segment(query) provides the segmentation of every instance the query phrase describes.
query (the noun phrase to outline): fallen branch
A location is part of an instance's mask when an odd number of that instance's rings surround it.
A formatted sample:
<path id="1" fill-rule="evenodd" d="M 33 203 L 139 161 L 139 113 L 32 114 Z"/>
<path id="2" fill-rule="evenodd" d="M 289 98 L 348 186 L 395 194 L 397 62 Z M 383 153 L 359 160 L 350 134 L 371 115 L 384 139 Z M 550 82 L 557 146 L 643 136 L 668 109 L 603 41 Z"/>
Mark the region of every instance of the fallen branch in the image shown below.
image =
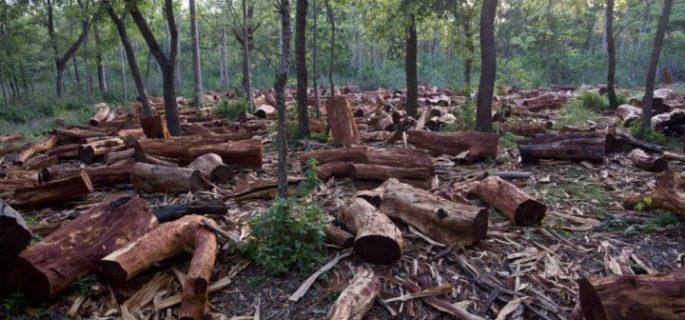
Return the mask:
<path id="1" fill-rule="evenodd" d="M 350 251 L 345 251 L 347 252 L 337 254 L 336 257 L 323 266 L 304 281 L 296 291 L 290 296 L 288 300 L 295 302 L 299 301 L 307 292 L 311 286 L 315 282 L 318 277 L 330 270 L 341 260 L 350 256 L 353 253 Z"/>

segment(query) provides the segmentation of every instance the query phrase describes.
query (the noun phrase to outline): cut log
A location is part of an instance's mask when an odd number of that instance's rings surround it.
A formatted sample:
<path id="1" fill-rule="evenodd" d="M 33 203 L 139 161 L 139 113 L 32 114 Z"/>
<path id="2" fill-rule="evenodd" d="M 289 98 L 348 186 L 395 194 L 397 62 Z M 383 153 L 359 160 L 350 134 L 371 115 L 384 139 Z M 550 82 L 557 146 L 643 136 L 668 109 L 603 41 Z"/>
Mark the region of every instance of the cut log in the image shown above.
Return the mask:
<path id="1" fill-rule="evenodd" d="M 325 318 L 327 320 L 362 320 L 373 305 L 374 301 L 380 292 L 381 286 L 379 277 L 370 269 L 362 268 L 357 271 L 355 276 L 345 290 L 341 293 Z"/>
<path id="2" fill-rule="evenodd" d="M 154 214 L 157 219 L 161 223 L 177 220 L 184 216 L 193 214 L 200 215 L 218 215 L 222 216 L 226 214 L 228 209 L 223 201 L 199 201 L 190 203 L 161 206 L 154 210 Z"/>
<path id="3" fill-rule="evenodd" d="M 358 130 L 350 105 L 349 100 L 343 96 L 334 96 L 329 98 L 325 105 L 326 108 L 327 120 L 331 129 L 331 134 L 336 145 L 346 147 L 360 144 L 360 139 Z"/>
<path id="4" fill-rule="evenodd" d="M 143 235 L 156 226 L 156 220 L 147 207 L 145 201 L 138 198 L 122 197 L 113 196 L 107 199 L 76 218 L 45 238 L 40 242 L 23 251 L 13 266 L 21 280 L 21 289 L 30 298 L 34 300 L 46 300 L 54 297 L 78 277 L 88 275 L 95 271 L 100 260 L 108 254 Z M 0 282 L 16 280 L 1 278 Z M 0 288 L 8 288 L 1 284 Z"/>
<path id="5" fill-rule="evenodd" d="M 81 171 L 81 173 L 64 179 L 51 182 L 45 184 L 17 189 L 10 200 L 11 205 L 18 208 L 33 209 L 49 204 L 60 203 L 70 200 L 83 198 L 93 192 L 93 185 L 88 175 L 85 171 Z"/>
<path id="6" fill-rule="evenodd" d="M 0 263 L 6 263 L 5 260 L 14 257 L 31 243 L 32 233 L 22 216 L 11 207 L 1 200 L 0 201 L 0 234 L 4 238 L 0 246 Z"/>
<path id="7" fill-rule="evenodd" d="M 192 163 L 188 164 L 188 168 L 200 171 L 205 177 L 213 182 L 221 184 L 225 183 L 232 179 L 234 175 L 234 172 L 232 168 L 223 163 L 222 158 L 218 155 L 214 153 L 208 153 L 196 158 Z"/>
<path id="8" fill-rule="evenodd" d="M 394 167 L 424 170 L 425 169 L 429 171 L 431 175 L 434 174 L 434 165 L 430 157 L 424 151 L 415 149 L 386 148 L 380 149 L 361 147 L 353 147 L 351 148 L 342 148 L 327 150 L 315 151 L 303 154 L 300 158 L 300 162 L 303 166 L 311 159 L 315 159 L 321 165 L 333 162 L 344 162 L 379 165 Z"/>
<path id="9" fill-rule="evenodd" d="M 124 150 L 125 146 L 124 141 L 120 138 L 109 138 L 111 139 L 100 140 L 81 145 L 78 152 L 79 158 L 81 161 L 87 164 L 91 164 L 106 154 L 111 152 Z"/>
<path id="10" fill-rule="evenodd" d="M 653 156 L 646 153 L 642 150 L 640 148 L 632 150 L 628 156 L 635 166 L 646 170 L 656 172 L 660 172 L 668 170 L 668 163 L 667 159 L 663 156 Z"/>
<path id="11" fill-rule="evenodd" d="M 498 148 L 499 138 L 498 134 L 471 131 L 450 133 L 442 132 L 435 132 L 416 130 L 409 130 L 408 142 L 416 147 L 429 150 L 436 155 L 444 154 L 454 156 L 461 155 L 464 162 L 470 163 L 481 160 L 487 157 L 496 157 Z"/>
<path id="12" fill-rule="evenodd" d="M 233 193 L 231 196 L 235 201 L 240 202 L 261 199 L 273 199 L 277 196 L 278 183 L 276 179 L 260 178 L 252 178 L 248 177 L 237 182 L 233 189 Z M 289 178 L 287 179 L 288 187 L 288 195 L 293 195 L 302 178 Z"/>
<path id="13" fill-rule="evenodd" d="M 133 159 L 135 154 L 135 149 L 131 148 L 129 149 L 122 150 L 120 151 L 116 151 L 110 152 L 104 155 L 103 159 L 104 159 L 105 163 L 110 164 L 119 161 L 129 159 Z"/>
<path id="14" fill-rule="evenodd" d="M 38 179 L 41 183 L 68 178 L 79 173 L 82 170 L 87 173 L 93 186 L 96 187 L 111 187 L 118 184 L 125 184 L 130 183 L 130 176 L 134 163 L 131 161 L 121 163 L 109 166 L 95 167 L 88 167 L 83 169 L 77 168 L 61 167 L 55 166 L 47 168 L 43 168 L 39 173 Z"/>
<path id="15" fill-rule="evenodd" d="M 586 320 L 649 319 L 656 320 L 684 319 L 685 315 L 685 270 L 681 269 L 668 274 L 630 275 L 620 275 L 601 278 L 580 279 L 579 284 L 579 299 L 583 314 Z"/>
<path id="16" fill-rule="evenodd" d="M 352 173 L 352 162 L 328 162 L 330 163 L 325 163 L 317 167 L 317 176 L 321 181 L 326 181 L 332 177 L 341 178 L 350 177 Z"/>
<path id="17" fill-rule="evenodd" d="M 663 153 L 663 157 L 669 160 L 673 160 L 683 162 L 685 162 L 685 155 L 675 153 L 667 151 Z"/>
<path id="18" fill-rule="evenodd" d="M 472 192 L 485 202 L 494 207 L 504 214 L 513 223 L 518 226 L 526 226 L 539 224 L 544 217 L 547 209 L 545 205 L 533 198 L 528 194 L 513 184 L 495 176 L 491 176 L 486 178 L 475 185 Z"/>
<path id="19" fill-rule="evenodd" d="M 456 245 L 469 246 L 476 244 L 486 236 L 488 225 L 488 217 L 487 210 L 468 205 L 460 204 L 450 201 L 421 189 L 415 188 L 407 184 L 401 183 L 395 179 L 389 179 L 382 186 L 378 188 L 376 192 L 382 199 L 380 207 L 381 212 L 394 219 L 413 226 L 427 235 L 448 246 Z"/>
<path id="20" fill-rule="evenodd" d="M 658 175 L 654 190 L 643 194 L 629 195 L 624 200 L 624 206 L 628 209 L 633 209 L 638 203 L 642 203 L 646 209 L 663 209 L 685 217 L 685 180 L 680 174 L 669 171 L 664 171 Z"/>
<path id="21" fill-rule="evenodd" d="M 0 143 L 5 143 L 23 139 L 23 135 L 21 131 L 17 131 L 15 132 L 8 133 L 6 134 L 0 135 Z"/>
<path id="22" fill-rule="evenodd" d="M 351 176 L 356 179 L 377 180 L 385 181 L 390 178 L 424 180 L 433 178 L 430 168 L 403 168 L 372 164 L 361 164 L 353 163 L 351 166 Z"/>
<path id="23" fill-rule="evenodd" d="M 342 210 L 341 215 L 341 222 L 348 230 L 356 235 L 354 243 L 354 252 L 361 259 L 368 262 L 376 264 L 391 264 L 397 261 L 401 258 L 404 245 L 401 233 L 391 220 L 385 215 L 377 211 L 377 209 L 362 198 L 357 198 Z"/>
<path id="24" fill-rule="evenodd" d="M 152 139 L 166 139 L 171 136 L 167 127 L 166 122 L 163 116 L 159 115 L 150 117 L 146 116 L 140 117 L 140 123 L 146 137 Z"/>
<path id="25" fill-rule="evenodd" d="M 618 128 L 610 128 L 606 134 L 606 148 L 607 153 L 614 152 L 618 152 L 623 151 L 623 146 L 630 146 L 642 149 L 649 152 L 662 152 L 667 149 L 657 144 L 651 143 L 638 139 L 632 135 L 625 131 Z"/>
<path id="26" fill-rule="evenodd" d="M 506 126 L 506 130 L 512 133 L 520 136 L 529 137 L 535 136 L 537 134 L 542 134 L 547 133 L 548 130 L 552 128 L 552 121 L 541 121 L 529 120 L 527 121 L 520 121 Z"/>
<path id="27" fill-rule="evenodd" d="M 522 162 L 529 163 L 535 163 L 541 159 L 552 159 L 576 161 L 587 161 L 601 164 L 604 160 L 606 143 L 606 134 L 602 132 L 592 132 L 588 133 L 572 133 L 546 134 L 538 135 L 531 139 L 517 141 Z"/>
<path id="28" fill-rule="evenodd" d="M 276 109 L 271 105 L 267 104 L 263 104 L 258 107 L 254 113 L 254 114 L 257 118 L 264 119 L 274 119 L 276 116 Z"/>
<path id="29" fill-rule="evenodd" d="M 628 104 L 620 105 L 616 110 L 616 114 L 621 121 L 622 126 L 630 126 L 633 122 L 641 120 L 642 114 L 642 109 Z"/>
<path id="30" fill-rule="evenodd" d="M 38 170 L 58 163 L 59 161 L 58 157 L 52 156 L 41 156 L 35 157 L 30 159 L 23 164 L 22 168 L 26 170 Z"/>
<path id="31" fill-rule="evenodd" d="M 679 127 L 685 124 L 685 110 L 680 109 L 676 109 L 676 110 L 654 116 L 651 120 L 651 126 L 655 131 L 660 132 L 671 135 L 678 135 L 683 132 L 679 132 Z"/>
<path id="32" fill-rule="evenodd" d="M 325 230 L 326 237 L 326 241 L 335 245 L 342 248 L 351 248 L 354 244 L 355 236 L 344 230 L 336 226 L 332 225 L 328 225 Z"/>
<path id="33" fill-rule="evenodd" d="M 131 174 L 131 182 L 136 189 L 140 191 L 144 191 L 152 193 L 158 192 L 167 193 L 181 193 L 200 190 L 206 187 L 201 174 L 198 170 L 185 168 L 154 165 L 139 162 L 134 165 Z"/>
<path id="34" fill-rule="evenodd" d="M 48 155 L 56 157 L 60 160 L 78 159 L 78 152 L 81 145 L 77 143 L 72 143 L 70 144 L 66 144 L 55 147 L 48 152 Z"/>
<path id="35" fill-rule="evenodd" d="M 182 291 L 182 303 L 179 312 L 179 316 L 181 320 L 204 320 L 209 313 L 209 288 L 210 278 L 215 265 L 217 244 L 216 235 L 210 230 L 205 228 L 195 227 L 195 231 L 192 237 L 192 243 L 194 247 L 194 252 Z"/>
<path id="36" fill-rule="evenodd" d="M 110 110 L 109 106 L 105 103 L 100 103 L 96 105 L 98 109 L 94 116 L 90 119 L 89 124 L 93 126 L 97 126 L 101 123 L 107 121 L 108 117 L 110 114 Z"/>
<path id="37" fill-rule="evenodd" d="M 195 154 L 191 154 L 191 149 L 201 147 L 209 147 L 216 144 L 221 144 L 215 148 L 224 150 L 231 147 L 238 148 L 250 146 L 256 148 L 258 143 L 261 147 L 261 141 L 242 141 L 232 142 L 236 145 L 232 145 L 227 140 L 220 138 L 196 136 L 184 136 L 167 139 L 142 139 L 137 142 L 135 146 L 136 150 L 136 157 L 143 153 L 148 155 L 167 158 L 171 159 L 175 159 L 181 162 L 189 163 L 199 156 L 208 153 L 216 153 L 222 156 L 222 154 L 218 152 L 199 150 L 195 150 Z M 256 152 L 254 149 L 252 152 Z"/>
<path id="38" fill-rule="evenodd" d="M 17 158 L 17 163 L 22 164 L 28 160 L 32 157 L 39 153 L 48 151 L 54 147 L 58 141 L 58 137 L 51 135 L 43 140 L 42 140 L 31 145 L 20 153 Z"/>
<path id="39" fill-rule="evenodd" d="M 101 137 L 113 135 L 117 131 L 106 128 L 108 129 L 103 128 L 85 127 L 72 126 L 67 128 L 56 128 L 52 130 L 51 134 L 57 136 L 60 142 L 78 142 L 82 141 L 87 138 L 97 137 Z"/>
<path id="40" fill-rule="evenodd" d="M 263 150 L 263 146 L 261 140 L 243 140 L 193 147 L 188 150 L 191 157 L 194 158 L 210 153 L 214 153 L 220 156 L 225 164 L 238 168 L 253 168 L 251 169 L 261 168 L 262 164 Z"/>

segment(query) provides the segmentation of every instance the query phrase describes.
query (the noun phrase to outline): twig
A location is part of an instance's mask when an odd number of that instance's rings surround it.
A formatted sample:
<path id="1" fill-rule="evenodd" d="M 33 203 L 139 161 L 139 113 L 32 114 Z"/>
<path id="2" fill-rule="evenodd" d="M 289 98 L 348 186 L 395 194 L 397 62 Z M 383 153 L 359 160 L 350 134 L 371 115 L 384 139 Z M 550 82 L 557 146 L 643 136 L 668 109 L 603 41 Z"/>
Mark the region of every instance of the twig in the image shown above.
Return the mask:
<path id="1" fill-rule="evenodd" d="M 239 239 L 237 239 L 231 235 L 227 232 L 221 229 L 213 223 L 206 219 L 203 219 L 202 222 L 204 226 L 213 231 L 218 235 L 228 240 L 229 240 L 233 241 L 237 243 L 240 242 Z"/>
<path id="2" fill-rule="evenodd" d="M 438 286 L 407 294 L 402 295 L 391 299 L 384 300 L 384 302 L 389 303 L 399 301 L 403 302 L 414 299 L 449 294 L 453 288 L 451 284 L 445 284 Z"/>
<path id="3" fill-rule="evenodd" d="M 300 287 L 290 296 L 289 301 L 296 302 L 304 296 L 319 276 L 326 272 L 330 270 L 341 260 L 351 255 L 351 251 L 349 250 L 341 254 L 337 254 L 336 257 L 329 262 L 314 273 L 302 283 Z"/>

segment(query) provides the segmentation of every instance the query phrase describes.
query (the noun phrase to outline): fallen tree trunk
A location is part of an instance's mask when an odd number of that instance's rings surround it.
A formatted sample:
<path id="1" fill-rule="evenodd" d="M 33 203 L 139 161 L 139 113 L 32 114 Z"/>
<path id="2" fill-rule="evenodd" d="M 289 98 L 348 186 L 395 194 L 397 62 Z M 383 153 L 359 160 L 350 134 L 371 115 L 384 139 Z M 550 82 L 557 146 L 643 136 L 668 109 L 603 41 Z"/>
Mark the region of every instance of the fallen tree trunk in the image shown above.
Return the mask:
<path id="1" fill-rule="evenodd" d="M 21 131 L 17 131 L 9 133 L 1 135 L 0 136 L 0 143 L 3 143 L 10 142 L 23 139 L 23 135 Z"/>
<path id="2" fill-rule="evenodd" d="M 22 164 L 28 160 L 35 155 L 39 153 L 48 151 L 55 146 L 58 141 L 58 137 L 51 135 L 43 140 L 42 140 L 31 145 L 20 153 L 17 158 L 17 163 Z"/>
<path id="3" fill-rule="evenodd" d="M 427 180 L 432 178 L 432 171 L 428 168 L 403 168 L 371 164 L 363 164 L 353 163 L 351 166 L 351 176 L 356 179 L 377 180 L 385 181 L 390 178 L 405 179 Z"/>
<path id="4" fill-rule="evenodd" d="M 630 275 L 620 275 L 601 278 L 584 278 L 579 281 L 579 299 L 583 314 L 586 320 L 649 319 L 658 320 L 683 319 L 685 312 L 685 271 L 682 269 L 666 274 Z"/>
<path id="5" fill-rule="evenodd" d="M 15 257 L 20 252 L 30 244 L 32 237 L 32 233 L 22 216 L 18 212 L 1 200 L 0 201 L 0 234 L 4 238 L 0 246 L 0 263 L 5 263 L 6 259 Z"/>
<path id="6" fill-rule="evenodd" d="M 17 208 L 33 209 L 45 205 L 55 203 L 62 203 L 68 200 L 83 198 L 93 192 L 93 186 L 89 176 L 85 171 L 81 171 L 81 173 L 64 179 L 55 181 L 40 185 L 16 189 L 10 200 L 10 204 Z"/>
<path id="7" fill-rule="evenodd" d="M 646 209 L 663 209 L 685 217 L 685 191 L 683 187 L 685 187 L 685 180 L 680 174 L 669 171 L 665 171 L 658 175 L 654 190 L 643 194 L 629 195 L 624 200 L 624 206 L 628 209 L 633 209 L 638 203 L 642 203 Z"/>
<path id="8" fill-rule="evenodd" d="M 36 157 L 30 159 L 23 164 L 23 169 L 28 170 L 37 170 L 59 163 L 59 158 L 52 156 L 40 156 Z"/>
<path id="9" fill-rule="evenodd" d="M 351 176 L 352 172 L 352 162 L 330 162 L 321 165 L 317 167 L 317 177 L 322 181 L 326 181 L 332 177 L 343 178 Z"/>
<path id="10" fill-rule="evenodd" d="M 342 210 L 340 218 L 343 225 L 352 233 L 356 234 L 354 245 L 354 252 L 361 259 L 368 262 L 376 264 L 391 264 L 397 261 L 401 258 L 404 246 L 401 233 L 390 219 L 385 215 L 377 211 L 377 209 L 362 198 L 357 198 Z"/>
<path id="11" fill-rule="evenodd" d="M 55 156 L 60 160 L 64 160 L 77 159 L 79 154 L 78 155 L 80 144 L 76 143 L 72 143 L 70 144 L 66 144 L 55 147 L 51 149 L 48 153 L 49 156 Z"/>
<path id="12" fill-rule="evenodd" d="M 413 226 L 430 237 L 448 246 L 456 245 L 469 246 L 476 244 L 486 236 L 488 225 L 488 217 L 487 210 L 468 205 L 460 204 L 450 201 L 421 189 L 415 188 L 407 184 L 401 183 L 396 179 L 389 179 L 382 186 L 375 190 L 375 194 L 380 198 L 380 211 L 391 218 Z M 379 199 L 371 199 L 370 203 L 378 203 Z"/>
<path id="13" fill-rule="evenodd" d="M 95 271 L 101 258 L 143 235 L 156 226 L 157 222 L 148 209 L 145 202 L 139 198 L 121 197 L 110 197 L 51 234 L 38 243 L 23 251 L 12 267 L 21 281 L 21 290 L 32 300 L 46 300 L 54 297 L 78 277 L 87 275 Z M 0 282 L 17 280 L 1 278 Z M 5 289 L 5 284 L 0 286 Z"/>
<path id="14" fill-rule="evenodd" d="M 110 164 L 119 161 L 129 159 L 133 159 L 135 154 L 135 149 L 131 148 L 119 151 L 113 151 L 108 153 L 104 155 L 103 159 L 105 163 Z"/>
<path id="15" fill-rule="evenodd" d="M 109 128 L 101 128 L 87 127 L 71 126 L 73 127 L 61 128 L 56 128 L 51 131 L 51 134 L 57 136 L 59 141 L 62 143 L 71 142 L 81 142 L 88 138 L 109 136 L 114 135 L 116 131 Z"/>
<path id="16" fill-rule="evenodd" d="M 495 176 L 491 176 L 486 178 L 475 185 L 471 192 L 484 201 L 497 209 L 505 215 L 513 223 L 518 226 L 526 226 L 539 224 L 544 217 L 547 209 L 545 205 L 536 200 L 513 184 Z"/>
<path id="17" fill-rule="evenodd" d="M 435 132 L 416 130 L 409 130 L 408 142 L 416 147 L 429 150 L 436 155 L 444 154 L 455 156 L 461 155 L 461 160 L 470 163 L 481 160 L 487 157 L 496 157 L 498 148 L 499 138 L 498 134 L 471 131 L 450 133 L 442 132 Z"/>
<path id="18" fill-rule="evenodd" d="M 344 319 L 351 320 L 362 320 L 373 305 L 375 298 L 379 295 L 381 287 L 380 280 L 378 276 L 370 269 L 362 268 L 357 271 L 355 276 L 345 290 L 341 293 L 325 318 L 327 320 L 340 320 Z"/>
<path id="19" fill-rule="evenodd" d="M 124 141 L 120 138 L 109 138 L 111 139 L 100 140 L 81 145 L 79 148 L 78 153 L 79 159 L 86 164 L 90 164 L 94 162 L 106 154 L 111 153 L 109 152 L 119 151 L 125 148 Z"/>
<path id="20" fill-rule="evenodd" d="M 602 163 L 604 160 L 606 143 L 607 138 L 605 132 L 592 132 L 588 133 L 569 133 L 536 135 L 533 139 L 522 140 L 518 141 L 519 152 L 523 163 L 535 163 L 541 159 L 553 159 L 575 161 L 588 161 L 598 163 Z"/>
<path id="21" fill-rule="evenodd" d="M 188 164 L 188 168 L 200 171 L 205 177 L 213 182 L 222 184 L 227 182 L 234 177 L 234 171 L 230 167 L 223 163 L 222 158 L 218 155 L 214 153 L 208 153 L 196 158 L 192 163 Z"/>
<path id="22" fill-rule="evenodd" d="M 649 155 L 642 150 L 638 148 L 630 152 L 628 156 L 635 166 L 646 170 L 656 172 L 660 172 L 668 170 L 668 162 L 665 157 L 661 156 L 655 156 Z"/>
<path id="23" fill-rule="evenodd" d="M 430 157 L 424 151 L 415 149 L 386 148 L 381 149 L 362 147 L 354 147 L 350 148 L 342 148 L 309 152 L 304 154 L 300 158 L 300 163 L 304 166 L 310 159 L 314 159 L 321 165 L 333 162 L 343 162 L 378 165 L 402 168 L 408 168 L 422 170 L 428 170 L 432 176 L 434 173 L 434 165 Z"/>
<path id="24" fill-rule="evenodd" d="M 98 109 L 94 116 L 90 119 L 89 124 L 93 126 L 97 126 L 101 123 L 107 121 L 108 117 L 110 114 L 110 110 L 109 106 L 105 103 L 100 103 L 96 106 Z"/>
<path id="25" fill-rule="evenodd" d="M 628 104 L 620 105 L 616 110 L 616 114 L 621 121 L 621 125 L 625 127 L 630 126 L 634 122 L 640 120 L 642 115 L 642 109 Z"/>
<path id="26" fill-rule="evenodd" d="M 185 168 L 153 165 L 138 162 L 133 167 L 130 179 L 135 189 L 153 193 L 157 192 L 170 193 L 180 193 L 199 190 L 204 188 L 205 186 L 201 173 L 197 170 Z"/>
<path id="27" fill-rule="evenodd" d="M 343 96 L 334 96 L 329 98 L 325 105 L 327 119 L 335 145 L 347 147 L 360 144 L 360 139 L 358 130 L 350 105 L 349 100 Z"/>
<path id="28" fill-rule="evenodd" d="M 254 169 L 262 167 L 263 147 L 261 140 L 243 140 L 200 146 L 191 148 L 188 150 L 191 157 L 195 158 L 205 154 L 212 153 L 219 155 L 225 164 L 239 168 L 250 168 Z"/>
<path id="29" fill-rule="evenodd" d="M 228 209 L 223 201 L 198 201 L 195 202 L 162 206 L 154 209 L 154 214 L 158 221 L 161 223 L 177 220 L 184 216 L 193 214 L 200 215 L 220 215 L 222 216 L 226 214 Z"/>
<path id="30" fill-rule="evenodd" d="M 328 225 L 325 230 L 326 237 L 326 241 L 330 243 L 334 244 L 342 248 L 351 248 L 354 244 L 355 236 L 344 230 L 336 226 L 332 225 Z"/>
<path id="31" fill-rule="evenodd" d="M 517 135 L 527 137 L 532 137 L 538 134 L 542 134 L 547 133 L 548 130 L 552 128 L 552 121 L 543 121 L 529 120 L 527 121 L 520 121 L 506 126 L 505 130 Z"/>
<path id="32" fill-rule="evenodd" d="M 193 247 L 194 251 L 188 274 L 183 286 L 183 297 L 182 304 L 179 314 L 181 319 L 203 319 L 208 311 L 208 292 L 209 278 L 214 267 L 217 241 L 214 233 L 205 227 L 202 222 L 204 217 L 197 215 L 190 215 L 175 221 L 162 224 L 126 247 L 113 252 L 101 260 L 101 270 L 110 282 L 116 285 L 120 285 L 134 277 L 154 264 L 166 259 L 180 254 L 188 247 Z"/>

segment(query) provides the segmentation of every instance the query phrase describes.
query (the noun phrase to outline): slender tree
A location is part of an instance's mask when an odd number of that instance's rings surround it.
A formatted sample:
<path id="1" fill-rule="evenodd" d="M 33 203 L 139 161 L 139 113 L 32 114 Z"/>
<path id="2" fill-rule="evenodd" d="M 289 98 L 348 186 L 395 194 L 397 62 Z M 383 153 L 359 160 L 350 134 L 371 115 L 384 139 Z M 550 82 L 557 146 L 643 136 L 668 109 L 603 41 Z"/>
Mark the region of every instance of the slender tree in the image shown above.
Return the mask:
<path id="1" fill-rule="evenodd" d="M 298 129 L 299 137 L 304 138 L 309 138 L 309 133 L 307 94 L 307 85 L 306 46 L 306 27 L 308 0 L 296 0 L 296 24 L 295 39 L 296 61 L 297 83 L 297 95 L 298 125 Z"/>
<path id="2" fill-rule="evenodd" d="M 95 31 L 96 60 L 98 79 L 99 90 L 101 95 L 107 94 L 108 90 L 108 86 L 106 72 L 106 67 L 103 62 L 102 51 L 102 43 L 101 43 L 99 30 L 96 25 L 94 32 Z"/>
<path id="3" fill-rule="evenodd" d="M 318 13 L 317 0 L 312 0 L 313 10 L 313 21 L 312 50 L 312 79 L 313 83 L 312 85 L 314 89 L 315 107 L 316 117 L 319 118 L 320 116 L 320 112 L 319 93 L 317 81 L 318 77 L 318 49 L 317 45 L 318 31 L 318 24 L 317 26 L 318 18 Z"/>
<path id="4" fill-rule="evenodd" d="M 199 32 L 197 23 L 196 10 L 196 5 L 195 0 L 189 0 L 190 22 L 191 35 L 193 51 L 192 52 L 193 79 L 194 87 L 194 106 L 198 108 L 202 107 L 203 94 L 202 71 L 201 65 L 200 46 Z"/>
<path id="5" fill-rule="evenodd" d="M 278 115 L 278 130 L 277 134 L 278 140 L 278 193 L 279 197 L 284 198 L 288 195 L 287 191 L 288 187 L 287 178 L 287 118 L 285 100 L 285 90 L 288 78 L 288 72 L 290 65 L 290 59 L 291 28 L 290 7 L 289 0 L 277 0 L 278 10 L 281 23 L 281 59 L 279 68 L 276 74 L 275 90 L 277 103 Z"/>
<path id="6" fill-rule="evenodd" d="M 226 43 L 226 29 L 224 25 L 220 25 L 220 71 L 221 89 L 228 89 L 229 85 L 228 74 L 228 59 L 227 57 L 228 53 Z"/>
<path id="7" fill-rule="evenodd" d="M 178 137 L 181 133 L 179 117 L 176 99 L 176 90 L 174 80 L 178 42 L 178 31 L 176 27 L 173 9 L 173 0 L 164 0 L 164 10 L 170 35 L 170 46 L 168 56 L 157 41 L 134 0 L 128 0 L 130 7 L 130 13 L 135 23 L 146 42 L 151 52 L 157 61 L 162 73 L 163 83 L 163 93 L 167 124 L 170 134 Z"/>
<path id="8" fill-rule="evenodd" d="M 652 114 L 653 101 L 653 97 L 655 86 L 655 81 L 659 58 L 660 56 L 664 38 L 672 8 L 673 0 L 664 0 L 663 10 L 659 21 L 654 42 L 653 50 L 651 56 L 649 68 L 646 81 L 646 89 L 643 101 L 643 114 L 642 129 L 645 130 L 650 127 Z"/>
<path id="9" fill-rule="evenodd" d="M 497 4 L 497 0 L 483 0 L 481 10 L 480 26 L 481 56 L 481 75 L 477 100 L 476 129 L 480 131 L 492 132 L 492 103 L 496 73 L 495 23 L 495 19 Z"/>
<path id="10" fill-rule="evenodd" d="M 615 108 L 618 107 L 618 102 L 614 86 L 615 86 L 616 58 L 616 52 L 613 31 L 613 22 L 614 0 L 607 0 L 606 13 L 605 21 L 606 19 L 606 39 L 608 58 L 607 84 L 609 103 L 611 108 Z"/>
<path id="11" fill-rule="evenodd" d="M 125 64 L 125 58 L 124 49 L 120 47 L 119 51 L 120 61 L 121 80 L 123 99 L 124 101 L 128 101 L 127 83 L 126 79 Z"/>
<path id="12" fill-rule="evenodd" d="M 331 25 L 331 31 L 330 54 L 330 62 L 329 66 L 328 77 L 330 89 L 330 95 L 331 97 L 335 95 L 335 88 L 334 84 L 333 77 L 335 62 L 335 44 L 336 28 L 334 12 L 331 5 L 330 0 L 325 0 L 326 10 L 327 8 L 327 14 L 329 21 Z"/>
<path id="13" fill-rule="evenodd" d="M 416 25 L 416 18 L 414 14 L 410 14 L 409 19 L 409 24 L 406 31 L 406 43 L 405 68 L 407 92 L 406 97 L 406 110 L 409 116 L 416 117 L 418 110 L 418 69 L 417 65 L 418 51 L 418 39 Z"/>

